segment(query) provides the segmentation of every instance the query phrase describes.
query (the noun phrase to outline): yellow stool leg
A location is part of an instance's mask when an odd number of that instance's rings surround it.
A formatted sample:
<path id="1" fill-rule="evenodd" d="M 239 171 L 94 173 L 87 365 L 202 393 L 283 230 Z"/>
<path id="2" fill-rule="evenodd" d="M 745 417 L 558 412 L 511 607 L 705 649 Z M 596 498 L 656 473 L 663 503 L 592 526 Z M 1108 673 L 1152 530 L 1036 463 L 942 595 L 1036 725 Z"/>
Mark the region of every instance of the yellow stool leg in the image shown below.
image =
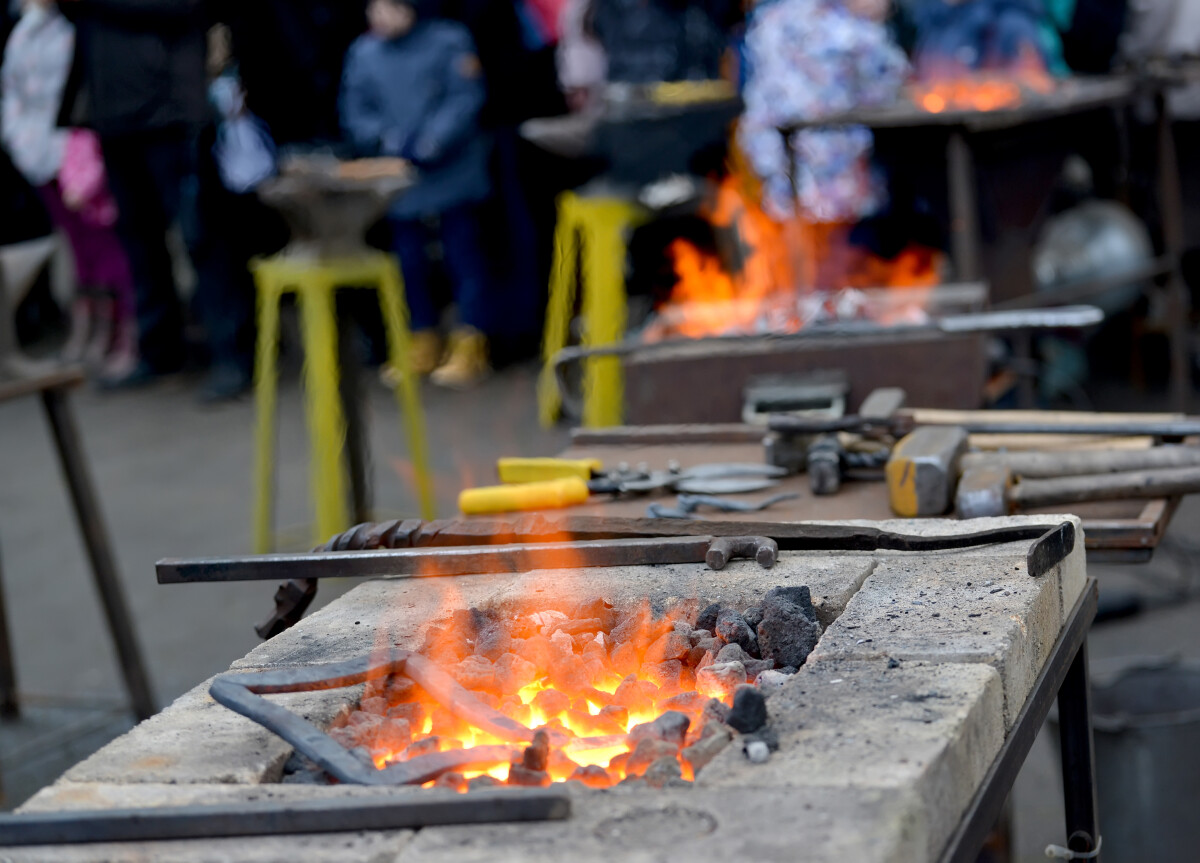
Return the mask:
<path id="1" fill-rule="evenodd" d="M 305 278 L 305 283 L 298 286 L 305 356 L 304 369 L 305 401 L 310 437 L 312 495 L 316 509 L 315 545 L 349 527 L 342 454 L 347 438 L 338 385 L 337 331 L 334 281 L 325 270 L 315 268 Z"/>
<path id="2" fill-rule="evenodd" d="M 381 303 L 388 334 L 391 366 L 398 376 L 394 392 L 404 421 L 422 517 L 429 521 L 436 517 L 436 507 L 429 461 L 425 422 L 421 406 L 417 379 L 411 368 L 409 316 L 403 293 L 403 284 L 397 263 L 391 256 L 386 256 L 382 271 L 379 288 Z"/>
<path id="3" fill-rule="evenodd" d="M 539 420 L 544 427 L 552 426 L 558 419 L 561 407 L 561 395 L 554 377 L 551 363 L 555 355 L 567 345 L 569 325 L 575 297 L 578 245 L 577 196 L 569 192 L 559 195 L 553 259 L 542 349 L 544 364 L 538 387 Z"/>
<path id="4" fill-rule="evenodd" d="M 627 312 L 624 272 L 626 249 L 625 232 L 639 217 L 639 210 L 634 206 L 618 200 L 585 201 L 583 250 L 584 294 L 582 313 L 584 321 L 583 346 L 594 347 L 619 342 L 625 335 Z M 620 359 L 616 357 L 596 357 L 587 360 L 584 372 L 583 426 L 600 427 L 620 424 L 623 410 L 623 373 Z"/>
<path id="5" fill-rule="evenodd" d="M 253 519 L 253 546 L 255 553 L 263 554 L 271 551 L 273 546 L 274 451 L 276 433 L 275 414 L 277 399 L 277 358 L 278 350 L 280 287 L 267 264 L 254 267 L 258 312 L 258 331 L 256 348 L 254 381 L 256 404 L 255 459 L 255 495 Z"/>

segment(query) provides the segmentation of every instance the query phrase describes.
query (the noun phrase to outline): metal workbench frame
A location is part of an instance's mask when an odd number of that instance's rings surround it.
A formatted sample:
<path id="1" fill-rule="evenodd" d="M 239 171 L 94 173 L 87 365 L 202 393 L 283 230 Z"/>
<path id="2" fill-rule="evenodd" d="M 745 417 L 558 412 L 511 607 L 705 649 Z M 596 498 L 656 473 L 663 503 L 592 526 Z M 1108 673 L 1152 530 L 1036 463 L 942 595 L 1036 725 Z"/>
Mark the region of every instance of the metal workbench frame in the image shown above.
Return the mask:
<path id="1" fill-rule="evenodd" d="M 1058 704 L 1067 846 L 1078 853 L 1095 850 L 1099 836 L 1090 692 L 1086 638 L 1097 611 L 1098 581 L 1090 577 L 997 756 L 939 860 L 943 863 L 974 863 L 988 835 L 999 820 L 1007 798 L 1055 699 Z"/>

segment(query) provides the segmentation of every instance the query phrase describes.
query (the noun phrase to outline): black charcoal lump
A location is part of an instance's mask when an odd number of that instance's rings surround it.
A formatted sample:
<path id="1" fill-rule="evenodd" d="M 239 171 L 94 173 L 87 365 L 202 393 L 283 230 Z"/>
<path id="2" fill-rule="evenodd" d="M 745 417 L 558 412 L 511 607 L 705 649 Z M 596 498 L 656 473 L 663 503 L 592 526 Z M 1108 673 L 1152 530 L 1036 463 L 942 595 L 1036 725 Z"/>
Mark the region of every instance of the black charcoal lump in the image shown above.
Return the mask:
<path id="1" fill-rule="evenodd" d="M 757 628 L 758 646 L 762 658 L 773 660 L 777 666 L 800 667 L 814 648 L 820 636 L 820 629 L 811 601 L 809 589 L 804 586 L 792 587 L 777 587 L 768 592 L 762 604 L 763 617 Z"/>
<path id="2" fill-rule="evenodd" d="M 738 644 L 747 654 L 757 657 L 759 652 L 756 635 L 749 625 L 740 613 L 732 609 L 722 609 L 717 618 L 715 629 L 715 634 L 728 644 Z"/>

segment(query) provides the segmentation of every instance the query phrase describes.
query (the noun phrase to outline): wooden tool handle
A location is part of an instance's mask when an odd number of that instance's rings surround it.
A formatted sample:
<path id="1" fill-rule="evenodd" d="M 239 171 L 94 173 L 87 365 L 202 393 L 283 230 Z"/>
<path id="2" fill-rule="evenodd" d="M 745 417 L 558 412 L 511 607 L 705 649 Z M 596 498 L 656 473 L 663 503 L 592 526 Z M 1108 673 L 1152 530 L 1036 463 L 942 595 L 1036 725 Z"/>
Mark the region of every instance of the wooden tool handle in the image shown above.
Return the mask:
<path id="1" fill-rule="evenodd" d="M 1091 501 L 1133 498 L 1144 499 L 1200 492 L 1200 466 L 1183 468 L 1136 471 L 1109 474 L 1027 480 L 1019 483 L 1010 490 L 1009 500 L 1019 508 L 1030 508 Z"/>
<path id="2" fill-rule="evenodd" d="M 1135 471 L 1200 466 L 1200 446 L 1164 446 L 1140 450 L 1118 449 L 1086 450 L 1056 452 L 1036 451 L 1000 453 L 970 453 L 962 458 L 963 471 L 978 467 L 1002 467 L 1023 478 L 1042 478 L 1121 473 Z"/>

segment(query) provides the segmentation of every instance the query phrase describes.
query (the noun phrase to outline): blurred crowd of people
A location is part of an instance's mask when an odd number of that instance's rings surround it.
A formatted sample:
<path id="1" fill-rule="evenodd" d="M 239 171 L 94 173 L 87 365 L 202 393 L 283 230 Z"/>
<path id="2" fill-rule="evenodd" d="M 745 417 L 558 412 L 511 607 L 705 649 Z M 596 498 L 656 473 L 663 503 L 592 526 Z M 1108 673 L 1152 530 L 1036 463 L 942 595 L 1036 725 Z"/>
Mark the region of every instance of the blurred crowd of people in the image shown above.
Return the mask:
<path id="1" fill-rule="evenodd" d="M 598 109 L 606 83 L 728 78 L 737 81 L 747 105 L 737 141 L 762 181 L 768 209 L 781 214 L 795 207 L 818 222 L 864 217 L 878 207 L 879 186 L 869 167 L 870 136 L 864 129 L 816 130 L 797 136 L 788 154 L 775 126 L 894 97 L 905 77 L 933 51 L 971 69 L 1009 60 L 1032 44 L 1050 71 L 1062 72 L 1073 55 L 1088 72 L 1106 69 L 1130 14 L 1126 0 L 769 0 L 754 4 L 723 0 L 25 0 L 13 6 L 2 74 L 2 141 L 11 160 L 73 252 L 78 284 L 64 356 L 92 364 L 103 387 L 130 387 L 177 372 L 193 361 L 190 323 L 201 324 L 210 373 L 201 396 L 215 400 L 235 397 L 250 387 L 253 352 L 254 290 L 246 265 L 253 256 L 276 252 L 287 240 L 282 223 L 254 194 L 288 153 L 329 152 L 345 158 L 385 156 L 407 159 L 420 170 L 417 185 L 398 198 L 373 242 L 399 255 L 415 332 L 413 364 L 439 384 L 468 386 L 489 372 L 489 353 L 536 350 L 549 258 L 554 194 L 580 178 L 521 140 L 518 128 L 527 118 Z M 172 228 L 182 236 L 196 284 L 190 303 L 181 296 Z M 1176 42 L 1194 4 L 1163 0 L 1156 7 L 1178 6 L 1165 33 Z M 447 339 L 440 333 L 447 292 L 458 309 Z M 799 202 L 794 201 L 790 170 L 798 176 Z"/>

